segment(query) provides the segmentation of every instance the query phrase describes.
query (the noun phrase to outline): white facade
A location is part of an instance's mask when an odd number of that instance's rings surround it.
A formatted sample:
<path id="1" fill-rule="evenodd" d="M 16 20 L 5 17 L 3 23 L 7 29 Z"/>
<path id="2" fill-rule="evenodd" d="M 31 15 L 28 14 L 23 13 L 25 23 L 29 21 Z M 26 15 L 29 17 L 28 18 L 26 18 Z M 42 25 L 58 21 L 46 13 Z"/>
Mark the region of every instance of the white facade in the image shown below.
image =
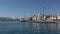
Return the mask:
<path id="1" fill-rule="evenodd" d="M 55 19 L 57 18 L 52 16 L 48 19 Z"/>
<path id="2" fill-rule="evenodd" d="M 37 19 L 35 15 L 32 19 L 34 21 Z"/>
<path id="3" fill-rule="evenodd" d="M 60 16 L 58 16 L 57 19 L 60 19 Z"/>
<path id="4" fill-rule="evenodd" d="M 48 20 L 53 20 L 60 19 L 60 14 L 56 14 L 46 15 L 43 16 L 43 14 L 39 14 L 33 18 L 33 20 L 37 20 L 35 19 L 40 20 L 46 20 L 46 17 L 47 19 Z M 42 17 L 41 18 L 41 16 L 42 16 Z M 49 17 L 47 17 L 47 16 L 48 16 Z"/>
<path id="5" fill-rule="evenodd" d="M 54 16 L 54 15 L 49 18 L 50 19 L 60 19 L 60 15 L 56 15 Z"/>
<path id="6" fill-rule="evenodd" d="M 60 14 L 57 14 L 57 19 L 60 19 Z"/>

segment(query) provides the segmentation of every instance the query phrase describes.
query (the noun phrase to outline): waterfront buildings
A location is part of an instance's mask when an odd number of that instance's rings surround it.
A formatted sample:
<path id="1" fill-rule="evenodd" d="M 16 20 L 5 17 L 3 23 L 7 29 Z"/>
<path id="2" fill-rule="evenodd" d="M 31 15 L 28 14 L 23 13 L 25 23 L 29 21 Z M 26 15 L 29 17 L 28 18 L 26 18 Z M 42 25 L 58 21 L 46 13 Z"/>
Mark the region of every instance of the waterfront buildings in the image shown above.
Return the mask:
<path id="1" fill-rule="evenodd" d="M 46 20 L 50 21 L 50 20 L 54 21 L 52 20 L 60 20 L 60 14 L 47 14 L 49 15 L 43 14 L 38 14 L 36 15 L 31 16 L 33 17 L 25 18 L 21 18 L 20 21 L 35 21 Z"/>
<path id="2" fill-rule="evenodd" d="M 31 19 L 36 20 L 56 20 L 56 19 L 60 20 L 60 14 L 49 14 L 47 15 L 40 14 L 33 16 L 33 18 Z"/>

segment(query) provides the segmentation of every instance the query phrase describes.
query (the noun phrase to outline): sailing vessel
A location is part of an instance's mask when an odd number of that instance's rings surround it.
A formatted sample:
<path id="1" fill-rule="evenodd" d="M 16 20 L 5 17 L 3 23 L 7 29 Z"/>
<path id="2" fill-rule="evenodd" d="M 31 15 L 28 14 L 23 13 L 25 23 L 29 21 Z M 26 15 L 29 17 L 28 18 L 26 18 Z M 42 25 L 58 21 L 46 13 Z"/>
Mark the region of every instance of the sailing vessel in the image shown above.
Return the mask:
<path id="1" fill-rule="evenodd" d="M 48 16 L 44 14 L 44 7 L 43 9 L 43 14 L 38 14 L 38 16 L 34 15 L 31 22 L 36 23 L 56 23 L 58 21 L 54 21 L 51 19 L 47 19 L 51 17 L 48 15 Z M 57 18 L 56 17 L 56 19 L 57 19 Z"/>
<path id="2" fill-rule="evenodd" d="M 25 12 L 24 10 L 24 18 L 22 18 L 21 17 L 20 22 L 27 22 L 25 15 L 26 17 Z"/>

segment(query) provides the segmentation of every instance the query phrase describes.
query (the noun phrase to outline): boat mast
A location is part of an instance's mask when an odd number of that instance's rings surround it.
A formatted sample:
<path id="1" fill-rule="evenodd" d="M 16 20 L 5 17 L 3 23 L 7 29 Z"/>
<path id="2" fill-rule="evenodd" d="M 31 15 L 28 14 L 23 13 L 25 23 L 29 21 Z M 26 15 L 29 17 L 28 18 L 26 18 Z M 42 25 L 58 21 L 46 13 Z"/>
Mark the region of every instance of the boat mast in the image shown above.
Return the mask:
<path id="1" fill-rule="evenodd" d="M 24 22 L 25 20 L 25 10 L 24 12 Z"/>
<path id="2" fill-rule="evenodd" d="M 40 16 L 41 14 L 41 8 L 40 10 Z"/>
<path id="3" fill-rule="evenodd" d="M 24 19 L 25 17 L 25 10 L 24 12 Z"/>
<path id="4" fill-rule="evenodd" d="M 44 7 L 43 9 L 43 21 L 44 19 Z"/>

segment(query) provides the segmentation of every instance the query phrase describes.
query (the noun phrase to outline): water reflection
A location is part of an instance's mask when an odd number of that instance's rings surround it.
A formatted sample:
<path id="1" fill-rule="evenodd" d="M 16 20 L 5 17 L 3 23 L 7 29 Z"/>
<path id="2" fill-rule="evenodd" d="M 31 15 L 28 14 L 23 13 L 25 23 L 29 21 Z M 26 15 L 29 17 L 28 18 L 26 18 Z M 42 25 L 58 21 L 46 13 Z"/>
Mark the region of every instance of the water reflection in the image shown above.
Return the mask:
<path id="1" fill-rule="evenodd" d="M 33 28 L 35 32 L 42 33 L 52 33 L 50 34 L 54 33 L 57 33 L 57 29 L 58 30 L 56 25 L 58 24 L 54 23 L 32 23 L 32 28 Z"/>
<path id="2" fill-rule="evenodd" d="M 27 23 L 23 22 L 17 22 L 19 23 L 15 22 L 17 23 L 14 22 L 10 23 L 6 22 L 8 23 L 0 23 L 0 34 L 59 34 L 60 30 L 60 23 L 58 23 L 58 27 L 57 28 L 57 23 L 31 23 L 25 22 Z"/>

